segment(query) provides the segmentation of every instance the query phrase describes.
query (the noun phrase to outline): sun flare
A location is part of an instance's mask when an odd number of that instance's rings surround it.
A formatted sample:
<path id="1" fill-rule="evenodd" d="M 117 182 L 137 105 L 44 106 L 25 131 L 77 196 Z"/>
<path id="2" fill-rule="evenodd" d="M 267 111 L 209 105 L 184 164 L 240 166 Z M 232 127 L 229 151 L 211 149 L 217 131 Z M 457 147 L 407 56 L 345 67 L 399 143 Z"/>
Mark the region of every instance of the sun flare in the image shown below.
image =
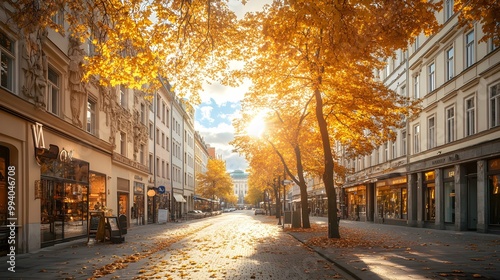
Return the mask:
<path id="1" fill-rule="evenodd" d="M 252 120 L 248 125 L 246 129 L 247 134 L 254 137 L 260 137 L 264 132 L 266 127 L 264 119 L 264 114 L 262 113 L 258 113 Z"/>

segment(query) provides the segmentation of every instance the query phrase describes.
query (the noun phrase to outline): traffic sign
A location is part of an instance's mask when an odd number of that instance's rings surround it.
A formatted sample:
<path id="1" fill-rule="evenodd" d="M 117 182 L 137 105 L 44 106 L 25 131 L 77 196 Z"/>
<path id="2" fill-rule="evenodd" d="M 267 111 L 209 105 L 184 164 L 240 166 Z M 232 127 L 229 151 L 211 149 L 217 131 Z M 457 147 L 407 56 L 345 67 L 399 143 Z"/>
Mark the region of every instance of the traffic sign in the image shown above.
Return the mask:
<path id="1" fill-rule="evenodd" d="M 166 190 L 165 186 L 159 186 L 158 188 L 158 192 L 159 194 L 163 194 L 167 191 Z"/>

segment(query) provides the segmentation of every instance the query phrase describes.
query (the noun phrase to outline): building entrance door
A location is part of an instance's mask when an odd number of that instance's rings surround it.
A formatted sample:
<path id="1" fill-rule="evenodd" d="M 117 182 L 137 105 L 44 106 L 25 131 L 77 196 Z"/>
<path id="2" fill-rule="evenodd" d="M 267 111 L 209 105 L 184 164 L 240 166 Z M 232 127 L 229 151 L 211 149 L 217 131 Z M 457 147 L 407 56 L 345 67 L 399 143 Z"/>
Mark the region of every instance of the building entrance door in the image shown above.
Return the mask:
<path id="1" fill-rule="evenodd" d="M 41 213 L 41 237 L 42 243 L 53 242 L 63 239 L 64 225 L 64 211 L 63 207 L 64 191 L 63 183 L 53 180 L 48 180 L 44 179 L 42 182 Z"/>
<path id="2" fill-rule="evenodd" d="M 468 225 L 468 229 L 472 230 L 476 230 L 477 228 L 477 176 L 471 176 L 467 178 L 468 186 L 468 202 L 467 213 Z"/>

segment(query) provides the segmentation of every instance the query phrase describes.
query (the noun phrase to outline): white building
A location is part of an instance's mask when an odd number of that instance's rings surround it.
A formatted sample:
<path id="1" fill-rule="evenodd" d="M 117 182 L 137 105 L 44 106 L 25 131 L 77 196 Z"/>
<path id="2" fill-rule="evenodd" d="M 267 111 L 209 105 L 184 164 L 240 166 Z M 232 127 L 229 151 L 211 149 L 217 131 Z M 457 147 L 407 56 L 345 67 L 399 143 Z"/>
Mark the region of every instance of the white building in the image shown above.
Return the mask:
<path id="1" fill-rule="evenodd" d="M 236 170 L 232 172 L 231 171 L 230 176 L 233 182 L 234 189 L 234 193 L 238 199 L 237 202 L 237 206 L 242 208 L 245 204 L 245 203 L 244 199 L 248 191 L 248 174 L 240 170 Z"/>
<path id="2" fill-rule="evenodd" d="M 387 67 L 380 72 L 380 78 L 392 89 L 403 95 L 422 100 L 423 110 L 420 115 L 407 120 L 406 127 L 398 132 L 397 140 L 385 144 L 368 156 L 344 162 L 355 171 L 347 180 L 341 200 L 345 216 L 351 219 L 453 230 L 474 230 L 480 232 L 490 232 L 500 230 L 500 194 L 499 190 L 500 168 L 500 55 L 498 47 L 489 42 L 477 42 L 483 35 L 479 22 L 469 28 L 458 28 L 458 16 L 446 7 L 436 15 L 443 28 L 436 34 L 429 37 L 421 35 L 407 51 L 399 51 L 396 58 L 388 61 Z M 453 1 L 445 1 L 445 5 L 453 5 Z"/>

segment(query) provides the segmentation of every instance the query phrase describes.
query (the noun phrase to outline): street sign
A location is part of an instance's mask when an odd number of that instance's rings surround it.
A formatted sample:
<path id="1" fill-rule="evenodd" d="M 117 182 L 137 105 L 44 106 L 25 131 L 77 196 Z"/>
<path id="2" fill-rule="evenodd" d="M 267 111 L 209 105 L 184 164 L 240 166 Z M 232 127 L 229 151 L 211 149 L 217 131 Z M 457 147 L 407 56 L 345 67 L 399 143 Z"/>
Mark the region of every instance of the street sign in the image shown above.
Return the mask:
<path id="1" fill-rule="evenodd" d="M 167 191 L 166 190 L 165 186 L 159 186 L 157 190 L 159 194 L 163 194 Z"/>
<path id="2" fill-rule="evenodd" d="M 166 190 L 165 186 L 159 186 L 158 188 L 158 192 L 159 194 L 163 194 L 167 191 Z"/>

